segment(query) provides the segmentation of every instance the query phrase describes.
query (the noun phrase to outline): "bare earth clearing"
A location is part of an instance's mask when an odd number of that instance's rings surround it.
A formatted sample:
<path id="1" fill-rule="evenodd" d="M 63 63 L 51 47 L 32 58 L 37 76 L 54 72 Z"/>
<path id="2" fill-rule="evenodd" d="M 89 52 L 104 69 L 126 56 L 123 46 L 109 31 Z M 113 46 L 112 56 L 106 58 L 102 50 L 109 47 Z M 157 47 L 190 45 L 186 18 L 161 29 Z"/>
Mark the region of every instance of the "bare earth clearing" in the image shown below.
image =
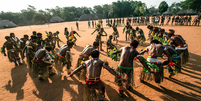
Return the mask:
<path id="1" fill-rule="evenodd" d="M 156 101 L 167 100 L 192 101 L 201 100 L 201 43 L 201 27 L 189 26 L 164 26 L 165 30 L 168 31 L 168 29 L 174 29 L 176 33 L 182 35 L 187 42 L 189 47 L 188 48 L 190 55 L 190 60 L 188 64 L 182 66 L 182 73 L 175 75 L 172 79 L 168 78 L 169 73 L 165 69 L 165 78 L 163 82 L 159 85 L 154 82 L 150 82 L 140 83 L 138 79 L 139 71 L 141 66 L 139 62 L 135 62 L 134 68 L 135 82 L 135 87 L 133 87 L 133 90 L 125 92 L 126 97 L 122 98 L 118 96 L 118 88 L 114 81 L 114 76 L 110 74 L 107 70 L 103 70 L 101 76 L 102 81 L 105 83 L 106 89 L 106 98 L 111 101 L 132 101 L 136 100 L 140 101 L 145 100 L 158 100 Z M 30 77 L 30 71 L 26 65 L 15 67 L 14 63 L 10 63 L 8 59 L 1 54 L 0 57 L 1 58 L 0 65 L 0 101 L 13 101 L 17 100 L 30 101 L 42 101 L 40 100 L 49 101 L 83 101 L 83 82 L 79 81 L 76 76 L 66 79 L 67 74 L 65 71 L 62 77 L 56 75 L 42 82 L 39 81 L 37 77 Z M 67 22 L 63 23 L 58 23 L 47 25 L 37 25 L 20 27 L 8 29 L 4 29 L 0 30 L 0 46 L 6 41 L 4 37 L 10 33 L 10 32 L 14 32 L 19 39 L 25 34 L 31 35 L 33 30 L 43 33 L 43 38 L 47 37 L 44 31 L 60 31 L 60 39 L 66 43 L 66 39 L 64 35 L 64 27 L 73 27 L 74 30 L 76 30 L 75 22 Z M 71 68 L 74 69 L 79 55 L 84 47 L 88 44 L 92 44 L 95 38 L 96 34 L 92 35 L 90 34 L 95 30 L 91 28 L 89 30 L 86 22 L 79 22 L 80 31 L 76 31 L 81 35 L 80 39 L 78 36 L 77 46 L 73 47 L 71 51 L 73 58 L 73 63 Z M 129 41 L 125 42 L 125 34 L 122 35 L 123 27 L 117 27 L 120 34 L 118 48 L 129 45 Z M 104 51 L 101 53 L 100 57 L 102 60 L 106 59 L 109 61 L 109 65 L 117 68 L 118 63 L 112 60 L 106 56 L 106 44 L 103 44 Z M 106 32 L 111 35 L 113 31 L 112 28 L 106 27 L 104 22 L 104 27 Z M 145 37 L 147 38 L 148 29 L 144 26 L 138 26 L 143 29 L 146 36 Z M 147 41 L 144 46 L 140 46 L 136 49 L 139 51 L 149 44 Z M 106 41 L 106 37 L 102 37 L 103 41 Z M 146 53 L 144 57 L 147 57 Z"/>

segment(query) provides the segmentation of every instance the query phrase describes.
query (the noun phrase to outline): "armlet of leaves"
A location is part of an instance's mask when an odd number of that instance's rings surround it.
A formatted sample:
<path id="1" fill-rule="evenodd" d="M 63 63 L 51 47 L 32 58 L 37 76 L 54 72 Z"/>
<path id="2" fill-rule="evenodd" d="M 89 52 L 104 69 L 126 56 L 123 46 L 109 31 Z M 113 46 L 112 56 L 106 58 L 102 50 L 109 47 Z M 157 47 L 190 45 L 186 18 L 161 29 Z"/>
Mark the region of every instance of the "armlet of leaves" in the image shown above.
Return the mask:
<path id="1" fill-rule="evenodd" d="M 114 52 L 118 50 L 115 48 L 114 47 L 114 51 L 110 51 L 109 53 L 109 57 L 113 59 L 112 60 L 116 61 L 120 61 L 120 59 L 121 53 L 118 53 L 113 55 Z"/>
<path id="2" fill-rule="evenodd" d="M 123 74 L 119 72 L 115 69 L 114 70 L 112 66 L 110 69 L 113 69 L 111 70 L 115 71 L 116 74 L 120 76 L 124 75 Z"/>
<path id="3" fill-rule="evenodd" d="M 158 73 L 159 71 L 159 67 L 157 65 L 150 63 L 142 56 L 140 56 L 147 64 L 149 68 L 156 69 L 157 71 Z M 149 73 L 147 69 L 143 67 L 144 68 L 144 72 Z"/>
<path id="4" fill-rule="evenodd" d="M 3 47 L 1 47 L 1 53 L 4 54 L 5 52 L 5 48 Z"/>

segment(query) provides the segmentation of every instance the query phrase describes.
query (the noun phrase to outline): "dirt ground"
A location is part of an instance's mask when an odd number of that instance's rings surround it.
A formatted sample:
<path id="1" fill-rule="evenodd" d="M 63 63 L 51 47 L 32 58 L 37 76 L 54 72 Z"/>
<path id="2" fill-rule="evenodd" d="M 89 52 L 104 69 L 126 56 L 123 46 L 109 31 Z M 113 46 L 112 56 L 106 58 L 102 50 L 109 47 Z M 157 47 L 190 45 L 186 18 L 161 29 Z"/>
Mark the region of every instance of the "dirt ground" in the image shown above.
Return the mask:
<path id="1" fill-rule="evenodd" d="M 175 75 L 172 79 L 168 78 L 168 73 L 165 69 L 165 76 L 164 80 L 161 84 L 157 84 L 153 81 L 149 81 L 144 83 L 139 82 L 138 78 L 140 71 L 140 67 L 143 67 L 139 63 L 134 61 L 134 71 L 135 87 L 130 91 L 126 91 L 125 94 L 126 96 L 122 98 L 118 96 L 118 88 L 114 81 L 114 76 L 110 74 L 107 70 L 103 69 L 101 76 L 102 81 L 105 83 L 106 89 L 106 98 L 111 101 L 132 101 L 136 100 L 140 101 L 147 100 L 153 100 L 160 101 L 164 100 L 169 101 L 169 100 L 188 101 L 201 101 L 201 62 L 200 64 L 201 56 L 201 39 L 201 27 L 189 26 L 162 26 L 167 32 L 169 28 L 170 29 L 175 29 L 176 34 L 181 34 L 188 44 L 188 48 L 190 55 L 190 59 L 188 64 L 182 66 L 182 73 Z M 40 82 L 37 77 L 31 77 L 31 73 L 26 64 L 24 65 L 15 67 L 14 64 L 9 62 L 8 58 L 1 54 L 0 57 L 1 58 L 0 65 L 0 101 L 13 101 L 17 100 L 30 101 L 42 101 L 40 100 L 49 101 L 82 101 L 84 92 L 83 87 L 83 82 L 78 80 L 76 76 L 66 79 L 67 74 L 68 73 L 64 72 L 62 78 L 56 75 L 47 79 L 47 80 Z M 44 31 L 60 31 L 60 37 L 62 41 L 66 42 L 66 39 L 64 35 L 64 28 L 66 27 L 70 28 L 71 27 L 79 33 L 82 37 L 77 37 L 78 41 L 76 46 L 72 48 L 71 53 L 73 57 L 73 63 L 71 68 L 74 69 L 79 55 L 85 46 L 85 45 L 93 43 L 96 34 L 92 35 L 90 34 L 95 30 L 92 28 L 88 28 L 87 22 L 79 22 L 80 31 L 76 30 L 75 22 L 66 22 L 62 23 L 58 23 L 47 25 L 40 25 L 26 26 L 8 29 L 4 29 L 0 30 L 0 46 L 6 41 L 4 37 L 10 33 L 10 32 L 14 32 L 19 39 L 25 34 L 31 35 L 32 31 L 36 30 L 35 31 L 43 33 L 43 38 L 47 37 Z M 123 27 L 117 27 L 120 34 L 119 42 L 117 46 L 118 48 L 129 45 L 129 41 L 125 42 L 125 34 L 122 34 Z M 112 60 L 106 56 L 106 44 L 103 44 L 103 50 L 105 51 L 101 52 L 100 59 L 104 60 L 105 59 L 109 60 L 109 65 L 117 68 L 118 63 Z M 104 26 L 105 31 L 110 35 L 112 34 L 112 28 Z M 148 29 L 144 26 L 138 26 L 144 30 L 145 36 L 147 39 Z M 145 41 L 144 46 L 140 46 L 136 49 L 139 51 L 150 44 Z M 105 41 L 108 37 L 101 38 Z M 105 26 L 105 20 L 104 23 Z"/>

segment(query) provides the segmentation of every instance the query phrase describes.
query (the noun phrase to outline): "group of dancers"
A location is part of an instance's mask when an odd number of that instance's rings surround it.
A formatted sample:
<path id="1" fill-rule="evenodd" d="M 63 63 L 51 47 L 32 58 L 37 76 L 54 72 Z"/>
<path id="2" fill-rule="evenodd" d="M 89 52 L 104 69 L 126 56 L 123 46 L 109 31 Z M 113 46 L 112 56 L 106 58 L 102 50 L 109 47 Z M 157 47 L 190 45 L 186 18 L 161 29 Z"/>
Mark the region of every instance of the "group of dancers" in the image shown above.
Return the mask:
<path id="1" fill-rule="evenodd" d="M 107 51 L 108 57 L 112 58 L 116 61 L 120 61 L 117 69 L 110 68 L 108 61 L 103 61 L 99 59 L 100 51 L 103 51 L 102 46 L 103 42 L 101 39 L 102 36 L 107 36 L 108 35 L 101 26 L 101 23 L 97 23 L 95 30 L 91 34 L 97 33 L 93 45 L 86 45 L 85 47 L 79 56 L 75 70 L 72 71 L 71 68 L 72 64 L 71 49 L 76 43 L 77 38 L 73 35 L 76 34 L 81 37 L 77 32 L 72 30 L 69 33 L 68 28 L 65 28 L 64 33 L 68 42 L 65 43 L 59 39 L 59 30 L 54 33 L 50 32 L 46 32 L 46 38 L 42 40 L 42 33 L 34 31 L 29 40 L 29 35 L 24 35 L 24 37 L 20 39 L 17 38 L 14 33 L 10 33 L 10 36 L 5 37 L 6 41 L 0 51 L 4 54 L 4 56 L 8 55 L 9 62 L 14 62 L 16 66 L 23 65 L 20 59 L 19 55 L 20 53 L 22 61 L 26 55 L 28 67 L 33 70 L 33 73 L 36 74 L 41 81 L 44 80 L 44 74 L 48 72 L 50 77 L 55 74 L 53 67 L 57 70 L 57 74 L 60 75 L 63 73 L 63 67 L 67 66 L 65 67 L 68 74 L 67 78 L 68 77 L 72 77 L 75 73 L 80 80 L 85 80 L 86 84 L 86 88 L 90 89 L 94 85 L 101 93 L 104 97 L 105 87 L 100 78 L 102 67 L 106 69 L 115 76 L 115 81 L 119 87 L 118 91 L 120 96 L 124 96 L 124 83 L 128 91 L 134 84 L 133 68 L 134 64 L 133 61 L 138 60 L 143 65 L 140 77 L 140 79 L 143 83 L 143 81 L 149 79 L 152 74 L 154 74 L 155 82 L 158 83 L 162 82 L 164 75 L 164 68 L 167 68 L 170 74 L 169 76 L 170 78 L 176 74 L 181 72 L 181 65 L 187 63 L 189 57 L 187 44 L 181 35 L 175 35 L 175 31 L 171 29 L 167 32 L 162 28 L 151 25 L 146 27 L 150 30 L 148 34 L 150 43 L 150 45 L 141 51 L 139 53 L 136 49 L 140 43 L 141 46 L 145 40 L 146 40 L 142 29 L 138 27 L 134 29 L 128 21 L 122 31 L 126 33 L 125 38 L 126 41 L 130 40 L 130 46 L 120 47 L 122 48 L 117 48 L 119 33 L 117 29 L 117 25 L 114 23 L 112 24 L 108 23 L 107 25 L 113 28 L 113 34 L 109 36 L 109 38 L 106 43 L 107 47 Z M 149 54 L 146 60 L 142 55 L 147 52 Z M 60 48 L 58 52 L 55 53 L 55 49 L 56 45 Z M 112 44 L 112 40 L 116 41 L 116 45 Z M 8 50 L 6 55 L 5 47 Z M 64 43 L 60 46 L 60 42 Z M 173 69 L 173 68 L 175 68 L 175 73 Z M 139 34 L 137 37 L 136 33 Z M 164 59 L 164 62 L 161 61 Z"/>

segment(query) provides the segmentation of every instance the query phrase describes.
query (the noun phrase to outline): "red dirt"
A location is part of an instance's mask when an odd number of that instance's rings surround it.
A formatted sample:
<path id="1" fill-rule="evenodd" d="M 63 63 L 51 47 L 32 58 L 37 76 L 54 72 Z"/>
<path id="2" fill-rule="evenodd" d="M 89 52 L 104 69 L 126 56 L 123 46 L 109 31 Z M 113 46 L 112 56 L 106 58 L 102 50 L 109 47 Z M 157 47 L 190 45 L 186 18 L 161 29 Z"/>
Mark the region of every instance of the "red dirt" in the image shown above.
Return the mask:
<path id="1" fill-rule="evenodd" d="M 201 100 L 201 62 L 200 64 L 201 56 L 201 39 L 201 27 L 189 26 L 165 26 L 161 27 L 168 31 L 168 29 L 174 29 L 176 33 L 182 35 L 188 44 L 189 54 L 190 52 L 190 58 L 189 63 L 183 66 L 182 73 L 176 75 L 171 79 L 168 78 L 168 73 L 165 69 L 165 78 L 163 82 L 159 85 L 152 81 L 146 82 L 144 84 L 139 82 L 138 78 L 140 65 L 139 62 L 135 62 L 134 67 L 135 87 L 133 87 L 133 90 L 125 92 L 126 96 L 122 98 L 118 96 L 118 87 L 114 83 L 114 76 L 110 74 L 107 70 L 103 70 L 101 76 L 102 80 L 105 84 L 106 88 L 106 99 L 113 101 L 121 101 L 125 100 L 127 101 L 140 100 L 138 101 L 147 100 L 158 100 L 156 101 L 167 100 L 192 101 Z M 75 76 L 71 78 L 66 79 L 67 74 L 65 71 L 62 77 L 56 75 L 42 82 L 39 81 L 37 77 L 30 77 L 30 71 L 26 65 L 15 67 L 14 63 L 10 63 L 8 59 L 1 54 L 0 57 L 1 59 L 0 64 L 2 65 L 0 68 L 0 100 L 5 101 L 12 101 L 17 100 L 30 101 L 34 100 L 38 101 L 42 100 L 47 101 L 83 101 L 83 83 L 76 78 Z M 5 41 L 4 37 L 10 33 L 10 32 L 14 32 L 19 39 L 25 34 L 31 35 L 33 30 L 43 33 L 43 38 L 45 38 L 45 31 L 60 31 L 60 37 L 62 41 L 66 42 L 64 35 L 64 27 L 72 27 L 76 30 L 75 22 L 66 22 L 64 23 L 58 23 L 47 25 L 37 25 L 20 27 L 8 29 L 4 29 L 0 30 L 0 45 L 2 45 Z M 71 51 L 73 58 L 73 64 L 72 69 L 74 69 L 79 55 L 84 47 L 88 44 L 92 44 L 95 38 L 95 34 L 91 35 L 94 29 L 88 29 L 87 22 L 79 22 L 80 31 L 76 31 L 82 36 L 80 38 L 78 37 L 77 45 Z M 100 59 L 104 60 L 105 59 L 109 60 L 109 65 L 116 68 L 119 63 L 112 60 L 106 56 L 106 45 L 103 43 L 103 48 L 105 51 L 101 52 Z M 129 45 L 129 42 L 125 42 L 125 34 L 122 34 L 123 27 L 117 27 L 120 34 L 118 48 Z M 148 29 L 144 26 L 138 26 L 144 30 L 145 36 L 147 38 Z M 104 27 L 106 32 L 111 35 L 113 30 L 105 26 Z M 139 51 L 143 48 L 148 45 L 147 41 L 144 46 L 140 46 L 136 49 Z M 106 41 L 106 37 L 102 37 L 103 41 Z"/>

